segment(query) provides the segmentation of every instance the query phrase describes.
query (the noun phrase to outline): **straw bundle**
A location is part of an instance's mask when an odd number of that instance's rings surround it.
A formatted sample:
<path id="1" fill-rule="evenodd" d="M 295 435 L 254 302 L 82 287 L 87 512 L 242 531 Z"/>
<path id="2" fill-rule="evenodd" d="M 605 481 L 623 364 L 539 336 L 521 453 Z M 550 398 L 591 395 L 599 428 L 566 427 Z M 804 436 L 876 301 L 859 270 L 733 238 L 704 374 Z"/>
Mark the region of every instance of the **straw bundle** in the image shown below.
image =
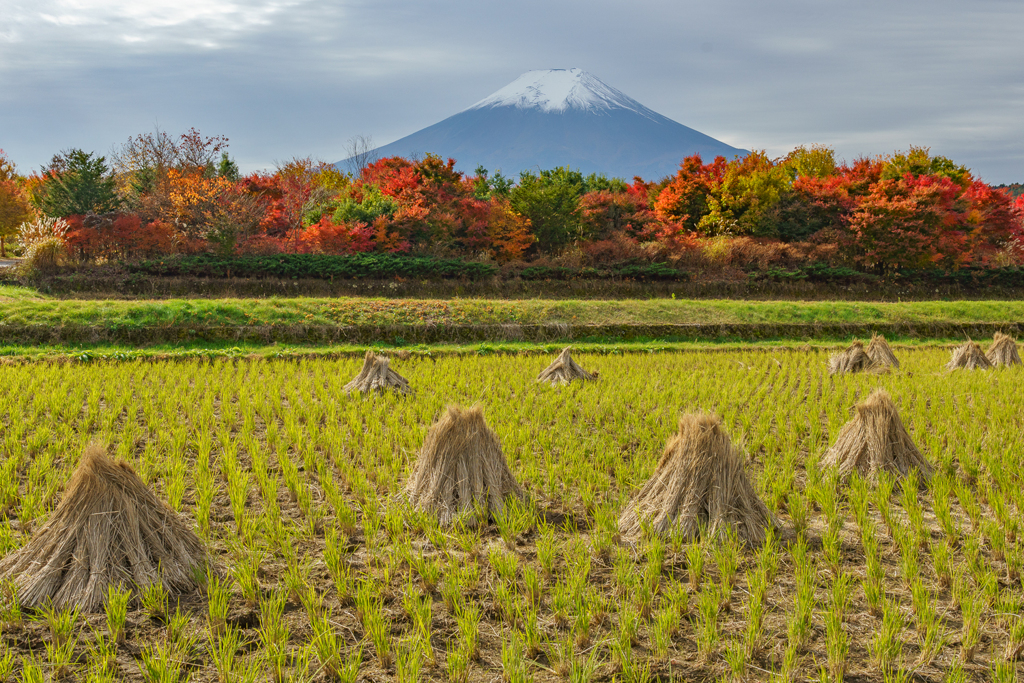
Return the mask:
<path id="1" fill-rule="evenodd" d="M 872 365 L 877 368 L 899 368 L 900 364 L 892 350 L 883 336 L 875 334 L 873 334 L 866 352 L 871 361 Z"/>
<path id="2" fill-rule="evenodd" d="M 843 426 L 834 444 L 822 457 L 822 468 L 837 468 L 842 479 L 847 479 L 854 470 L 866 479 L 876 480 L 878 472 L 884 470 L 894 474 L 898 478 L 906 475 L 913 469 L 918 469 L 922 482 L 930 479 L 933 469 L 915 445 L 899 417 L 897 407 L 887 392 L 878 389 L 856 407 L 856 415 Z"/>
<path id="3" fill-rule="evenodd" d="M 435 511 L 444 525 L 462 517 L 472 522 L 487 520 L 476 520 L 473 515 L 477 508 L 492 513 L 502 510 L 505 498 L 509 496 L 522 497 L 522 490 L 507 466 L 498 437 L 486 424 L 481 407 L 476 406 L 466 409 L 451 405 L 445 414 L 429 429 L 406 490 L 410 501 L 416 509 Z"/>
<path id="4" fill-rule="evenodd" d="M 411 393 L 411 387 L 406 379 L 389 367 L 389 358 L 377 355 L 372 350 L 368 350 L 365 356 L 364 363 L 358 375 L 342 388 L 347 392 L 360 392 L 383 391 L 387 389 L 393 389 L 404 394 Z"/>
<path id="5" fill-rule="evenodd" d="M 597 378 L 597 373 L 589 373 L 576 363 L 572 358 L 570 352 L 570 347 L 565 347 L 551 364 L 540 373 L 537 379 L 538 382 L 547 382 L 553 385 L 568 384 L 575 380 L 592 380 Z"/>
<path id="6" fill-rule="evenodd" d="M 986 357 L 993 366 L 1004 366 L 1021 365 L 1022 363 L 1016 347 L 1015 339 L 1007 335 L 997 331 L 994 336 L 993 343 L 986 354 Z"/>
<path id="7" fill-rule="evenodd" d="M 705 414 L 688 414 L 681 416 L 678 433 L 670 438 L 653 475 L 628 505 L 618 520 L 619 533 L 625 538 L 638 538 L 645 523 L 649 523 L 657 534 L 665 534 L 674 526 L 680 527 L 685 537 L 696 538 L 702 531 L 714 535 L 727 526 L 733 527 L 739 538 L 753 545 L 759 545 L 763 542 L 767 528 L 776 524 L 774 517 L 757 495 L 744 470 L 742 454 L 733 445 L 724 430 L 719 416 Z"/>
<path id="8" fill-rule="evenodd" d="M 55 608 L 78 608 L 87 613 L 102 609 L 109 585 L 121 585 L 138 593 L 147 585 L 160 582 L 169 593 L 189 592 L 197 588 L 196 574 L 206 567 L 207 554 L 202 542 L 176 513 L 153 494 L 127 463 L 113 461 L 106 456 L 103 448 L 94 444 L 86 448 L 61 500 L 48 522 L 38 531 L 27 545 L 0 560 L 0 576 L 14 579 L 21 605 L 36 608 L 51 602 Z"/>
<path id="9" fill-rule="evenodd" d="M 978 344 L 968 339 L 965 343 L 953 350 L 950 361 L 946 365 L 946 369 L 991 369 L 992 363 L 985 355 Z"/>
<path id="10" fill-rule="evenodd" d="M 873 361 L 865 350 L 862 342 L 855 340 L 846 350 L 838 354 L 834 354 L 829 360 L 829 375 L 839 374 L 862 372 L 874 369 Z"/>

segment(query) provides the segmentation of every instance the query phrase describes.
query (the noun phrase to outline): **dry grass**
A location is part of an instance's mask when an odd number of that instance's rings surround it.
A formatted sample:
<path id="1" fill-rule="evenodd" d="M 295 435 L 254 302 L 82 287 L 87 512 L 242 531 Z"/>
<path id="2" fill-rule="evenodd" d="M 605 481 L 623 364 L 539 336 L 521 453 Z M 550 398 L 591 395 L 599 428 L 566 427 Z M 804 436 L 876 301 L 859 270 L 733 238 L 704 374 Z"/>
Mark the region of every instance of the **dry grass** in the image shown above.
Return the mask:
<path id="1" fill-rule="evenodd" d="M 619 533 L 625 538 L 638 539 L 647 523 L 656 534 L 667 534 L 672 526 L 678 526 L 685 538 L 697 538 L 702 532 L 715 536 L 726 527 L 731 527 L 742 541 L 758 546 L 763 542 L 767 528 L 775 526 L 775 520 L 758 496 L 744 470 L 742 454 L 734 447 L 724 429 L 720 417 L 707 414 L 689 414 L 681 417 L 678 432 L 670 438 L 653 475 L 634 498 L 628 503 L 618 522 Z"/>
<path id="2" fill-rule="evenodd" d="M 877 390 L 856 407 L 855 417 L 844 425 L 832 447 L 822 457 L 822 467 L 838 469 L 841 478 L 846 479 L 855 471 L 867 480 L 876 480 L 880 471 L 888 471 L 898 477 L 906 476 L 913 469 L 917 469 L 924 481 L 932 475 L 932 467 L 917 448 L 900 419 L 897 407 L 887 392 L 883 390 Z"/>
<path id="3" fill-rule="evenodd" d="M 1022 364 L 1016 345 L 1015 339 L 1006 334 L 997 331 L 994 336 L 993 343 L 986 354 L 986 357 L 993 366 L 1010 366 Z"/>
<path id="4" fill-rule="evenodd" d="M 21 606 L 39 607 L 49 604 L 59 608 L 75 606 L 86 613 L 101 609 L 110 586 L 124 586 L 139 591 L 152 583 L 161 583 L 169 593 L 189 592 L 198 588 L 197 573 L 206 567 L 207 555 L 204 545 L 175 512 L 152 493 L 128 464 L 109 459 L 100 445 L 88 446 L 58 506 L 46 524 L 34 534 L 28 544 L 0 561 L 0 576 L 14 580 Z"/>
<path id="5" fill-rule="evenodd" d="M 355 392 L 360 393 L 392 389 L 404 394 L 412 393 L 411 387 L 407 380 L 389 366 L 389 358 L 375 354 L 371 349 L 366 352 L 363 366 L 357 376 L 344 386 L 344 390 L 348 393 Z"/>
<path id="6" fill-rule="evenodd" d="M 494 513 L 502 510 L 507 496 L 522 496 L 521 489 L 508 467 L 498 438 L 486 423 L 481 406 L 464 409 L 458 406 L 450 406 L 442 417 L 429 430 L 407 486 L 407 495 L 414 508 L 435 512 L 442 524 L 449 524 L 457 519 L 475 520 L 478 507 L 480 512 Z"/>
<path id="7" fill-rule="evenodd" d="M 571 356 L 570 347 L 565 347 L 551 364 L 540 373 L 537 379 L 538 382 L 547 382 L 553 385 L 564 385 L 576 380 L 592 380 L 597 378 L 597 374 L 589 373 L 576 363 Z"/>

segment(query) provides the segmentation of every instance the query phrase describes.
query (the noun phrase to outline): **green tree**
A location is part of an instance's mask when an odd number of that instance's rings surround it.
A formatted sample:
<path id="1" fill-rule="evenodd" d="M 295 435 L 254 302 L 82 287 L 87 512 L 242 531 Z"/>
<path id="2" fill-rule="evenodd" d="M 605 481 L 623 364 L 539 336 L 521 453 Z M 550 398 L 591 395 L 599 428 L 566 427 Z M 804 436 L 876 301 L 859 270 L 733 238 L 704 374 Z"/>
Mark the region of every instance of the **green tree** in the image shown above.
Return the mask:
<path id="1" fill-rule="evenodd" d="M 336 223 L 355 222 L 362 222 L 370 225 L 381 216 L 392 217 L 398 209 L 398 205 L 393 198 L 382 193 L 378 187 L 370 185 L 362 189 L 360 202 L 349 196 L 339 202 L 332 218 Z"/>
<path id="2" fill-rule="evenodd" d="M 553 252 L 569 244 L 579 237 L 581 229 L 579 202 L 584 186 L 582 175 L 565 167 L 548 171 L 543 171 L 538 175 L 525 171 L 521 173 L 519 183 L 510 191 L 510 204 L 513 210 L 530 220 L 536 240 L 536 249 L 546 252 Z"/>
<path id="3" fill-rule="evenodd" d="M 479 164 L 474 172 L 473 182 L 474 190 L 474 198 L 482 200 L 488 200 L 493 197 L 507 198 L 516 184 L 514 180 L 503 175 L 499 169 L 492 177 L 488 170 Z"/>
<path id="4" fill-rule="evenodd" d="M 947 178 L 963 188 L 969 186 L 973 180 L 969 169 L 943 156 L 931 156 L 930 148 L 911 146 L 907 153 L 897 152 L 886 162 L 882 170 L 882 180 L 899 180 L 908 174 L 915 177 L 926 175 Z"/>
<path id="5" fill-rule="evenodd" d="M 73 149 L 54 157 L 49 167 L 43 169 L 46 179 L 35 199 L 37 206 L 44 214 L 55 217 L 64 217 L 89 213 L 105 213 L 118 209 L 119 203 L 114 179 L 109 173 L 103 156 L 96 157 L 79 149 Z"/>
<path id="6" fill-rule="evenodd" d="M 830 177 L 836 174 L 837 168 L 834 150 L 829 147 L 821 145 L 812 145 L 810 149 L 800 145 L 788 154 L 784 162 L 790 173 L 792 179 L 812 177 L 821 179 Z"/>
<path id="7" fill-rule="evenodd" d="M 537 240 L 536 247 L 539 251 L 553 252 L 581 238 L 583 229 L 580 210 L 580 199 L 589 192 L 604 190 L 623 193 L 627 187 L 625 182 L 619 179 L 610 179 L 603 175 L 593 174 L 585 176 L 579 171 L 566 166 L 540 171 L 538 175 L 528 171 L 521 172 L 519 183 L 508 191 L 511 206 L 514 211 L 530 220 Z M 501 195 L 496 186 L 493 193 Z"/>
<path id="8" fill-rule="evenodd" d="M 228 152 L 222 152 L 221 158 L 216 169 L 216 175 L 227 179 L 235 183 L 240 178 L 240 171 L 235 161 L 229 157 Z"/>
<path id="9" fill-rule="evenodd" d="M 723 234 L 763 236 L 772 236 L 775 232 L 771 210 L 791 185 L 790 173 L 785 164 L 772 160 L 762 151 L 753 151 L 745 157 L 729 163 L 721 182 L 707 197 L 709 211 L 701 220 L 697 229 L 707 235 Z"/>

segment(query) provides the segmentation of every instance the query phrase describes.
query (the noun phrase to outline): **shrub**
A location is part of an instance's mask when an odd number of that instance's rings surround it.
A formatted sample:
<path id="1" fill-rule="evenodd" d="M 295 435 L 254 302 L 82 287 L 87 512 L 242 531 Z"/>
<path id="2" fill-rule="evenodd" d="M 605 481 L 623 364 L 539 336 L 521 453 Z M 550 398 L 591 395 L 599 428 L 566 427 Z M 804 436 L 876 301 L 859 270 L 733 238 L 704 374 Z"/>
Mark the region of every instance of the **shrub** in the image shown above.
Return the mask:
<path id="1" fill-rule="evenodd" d="M 764 279 L 785 282 L 805 281 L 820 283 L 850 284 L 857 282 L 869 282 L 879 279 L 875 275 L 864 273 L 845 266 L 834 267 L 822 262 L 814 262 L 790 269 L 774 266 L 750 273 L 749 277 L 755 279 Z"/>
<path id="2" fill-rule="evenodd" d="M 55 236 L 32 243 L 26 252 L 26 257 L 22 265 L 30 274 L 34 272 L 44 274 L 52 273 L 64 265 L 67 253 L 64 242 Z"/>
<path id="3" fill-rule="evenodd" d="M 135 258 L 170 253 L 175 250 L 175 229 L 171 224 L 158 220 L 143 224 L 139 215 L 111 213 L 99 215 L 72 216 L 68 218 L 69 227 L 64 239 L 69 252 L 79 260 Z"/>
<path id="4" fill-rule="evenodd" d="M 46 242 L 52 239 L 64 240 L 69 224 L 62 218 L 43 216 L 33 221 L 24 223 L 19 227 L 18 236 L 20 242 L 27 252 L 36 244 Z"/>
<path id="5" fill-rule="evenodd" d="M 303 239 L 313 247 L 313 251 L 326 254 L 352 254 L 372 251 L 374 247 L 372 240 L 373 232 L 366 223 L 361 222 L 336 224 L 332 220 L 325 216 L 318 222 L 310 226 L 304 231 Z"/>
<path id="6" fill-rule="evenodd" d="M 621 231 L 612 233 L 607 238 L 584 244 L 582 248 L 590 264 L 596 266 L 629 260 L 637 260 L 643 258 L 644 250 L 638 242 L 627 234 Z"/>

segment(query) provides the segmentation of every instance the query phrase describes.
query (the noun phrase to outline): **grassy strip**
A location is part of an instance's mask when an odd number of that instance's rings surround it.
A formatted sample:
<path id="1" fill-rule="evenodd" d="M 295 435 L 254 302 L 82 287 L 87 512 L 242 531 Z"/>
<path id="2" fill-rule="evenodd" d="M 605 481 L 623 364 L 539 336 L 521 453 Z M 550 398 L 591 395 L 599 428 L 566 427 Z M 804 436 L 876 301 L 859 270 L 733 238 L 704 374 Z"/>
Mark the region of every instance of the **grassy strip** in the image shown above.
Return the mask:
<path id="1" fill-rule="evenodd" d="M 567 343 L 571 342 L 618 343 L 657 340 L 668 342 L 744 342 L 775 339 L 843 341 L 857 336 L 866 337 L 877 333 L 892 337 L 939 338 L 956 337 L 987 338 L 1000 331 L 1019 337 L 1024 331 L 1024 326 L 1014 323 L 953 323 L 892 324 L 803 323 L 701 324 L 662 325 L 654 324 L 570 325 L 566 324 L 526 325 L 513 324 L 467 325 L 460 324 L 322 325 L 297 324 L 253 326 L 209 325 L 167 326 L 9 325 L 0 324 L 0 342 L 27 345 L 80 344 L 125 344 L 137 346 L 185 342 L 267 344 L 278 343 L 310 346 L 389 343 L 399 346 L 414 344 L 461 344 L 498 342 Z"/>
<path id="2" fill-rule="evenodd" d="M 35 301 L 48 299 L 50 298 L 33 289 L 29 288 L 11 285 L 0 285 L 0 306 L 16 301 Z"/>
<path id="3" fill-rule="evenodd" d="M 93 345 L 0 346 L 0 357 L 4 362 L 139 361 L 185 360 L 198 358 L 219 359 L 299 359 L 361 357 L 369 347 L 388 355 L 429 357 L 501 354 L 539 355 L 557 353 L 563 345 L 554 343 L 498 342 L 494 343 L 417 345 L 400 347 L 388 344 L 315 346 L 276 344 L 269 345 L 247 344 L 236 345 L 191 343 L 154 345 L 143 348 L 115 344 Z M 846 341 L 821 341 L 799 342 L 789 339 L 749 342 L 722 341 L 712 342 L 670 342 L 655 340 L 615 343 L 580 342 L 571 345 L 575 352 L 601 354 L 679 352 L 722 352 L 753 349 L 766 351 L 800 349 L 838 350 L 846 346 Z M 897 349 L 951 347 L 963 341 L 958 339 L 928 339 L 901 338 L 890 340 L 892 346 Z"/>
<path id="4" fill-rule="evenodd" d="M 496 299 L 406 300 L 372 298 L 171 299 L 163 300 L 79 300 L 46 298 L 23 288 L 0 286 L 0 326 L 77 326 L 136 329 L 178 327 L 260 327 L 280 325 L 338 326 L 497 325 L 688 325 L 949 325 L 983 323 L 997 324 L 1024 322 L 1024 301 L 829 302 L 705 300 L 500 300 Z"/>

